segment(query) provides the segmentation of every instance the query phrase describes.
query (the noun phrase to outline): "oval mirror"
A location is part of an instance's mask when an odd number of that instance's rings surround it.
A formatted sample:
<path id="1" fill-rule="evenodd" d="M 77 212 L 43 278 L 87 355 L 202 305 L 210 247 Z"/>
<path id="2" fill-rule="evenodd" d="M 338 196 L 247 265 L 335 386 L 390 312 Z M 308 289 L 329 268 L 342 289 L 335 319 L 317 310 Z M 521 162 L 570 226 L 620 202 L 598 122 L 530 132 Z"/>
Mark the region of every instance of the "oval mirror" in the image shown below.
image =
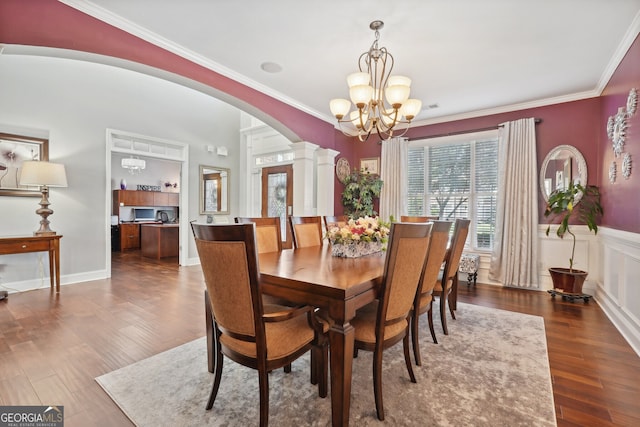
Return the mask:
<path id="1" fill-rule="evenodd" d="M 200 214 L 229 214 L 229 169 L 214 166 L 200 165 L 199 183 L 200 193 Z"/>
<path id="2" fill-rule="evenodd" d="M 542 164 L 540 172 L 540 187 L 545 201 L 547 201 L 550 194 L 557 189 L 564 189 L 568 188 L 570 182 L 586 185 L 587 181 L 587 168 L 585 159 L 579 151 L 574 147 L 570 145 L 561 145 L 552 149 L 545 158 Z"/>

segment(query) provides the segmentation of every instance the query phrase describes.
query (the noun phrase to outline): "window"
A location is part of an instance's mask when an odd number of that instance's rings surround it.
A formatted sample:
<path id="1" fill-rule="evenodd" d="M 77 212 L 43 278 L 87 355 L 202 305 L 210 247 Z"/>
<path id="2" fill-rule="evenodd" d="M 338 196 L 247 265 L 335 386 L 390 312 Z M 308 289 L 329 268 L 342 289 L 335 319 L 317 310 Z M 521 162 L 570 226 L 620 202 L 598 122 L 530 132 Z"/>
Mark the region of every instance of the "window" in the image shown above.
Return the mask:
<path id="1" fill-rule="evenodd" d="M 498 157 L 498 141 L 497 130 L 442 138 L 435 138 L 411 142 L 408 153 L 408 181 L 407 204 L 409 215 L 419 215 L 438 216 L 443 220 L 453 221 L 457 218 L 471 218 L 471 224 L 467 245 L 471 250 L 488 251 L 493 248 L 497 199 Z"/>

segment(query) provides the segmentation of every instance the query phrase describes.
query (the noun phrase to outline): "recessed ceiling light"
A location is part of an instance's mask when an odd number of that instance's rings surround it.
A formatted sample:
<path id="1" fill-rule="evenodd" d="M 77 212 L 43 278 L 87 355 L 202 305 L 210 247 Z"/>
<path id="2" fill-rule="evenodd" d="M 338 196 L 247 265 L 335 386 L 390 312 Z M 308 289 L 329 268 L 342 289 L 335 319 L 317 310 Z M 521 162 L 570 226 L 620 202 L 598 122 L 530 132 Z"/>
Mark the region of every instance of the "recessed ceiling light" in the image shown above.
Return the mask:
<path id="1" fill-rule="evenodd" d="M 282 66 L 276 63 L 272 62 L 265 62 L 260 65 L 260 66 L 263 71 L 270 73 L 278 73 L 282 71 Z"/>

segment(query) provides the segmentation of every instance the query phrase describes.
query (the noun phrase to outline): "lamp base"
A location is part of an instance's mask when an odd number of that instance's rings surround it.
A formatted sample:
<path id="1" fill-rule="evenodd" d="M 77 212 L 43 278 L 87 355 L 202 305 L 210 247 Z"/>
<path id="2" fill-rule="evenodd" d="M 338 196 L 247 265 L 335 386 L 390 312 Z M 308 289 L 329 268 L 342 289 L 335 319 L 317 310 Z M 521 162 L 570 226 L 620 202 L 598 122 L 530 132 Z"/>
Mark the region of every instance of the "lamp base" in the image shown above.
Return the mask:
<path id="1" fill-rule="evenodd" d="M 40 230 L 33 232 L 34 237 L 35 236 L 46 236 L 54 235 L 58 234 L 54 231 L 41 231 Z"/>
<path id="2" fill-rule="evenodd" d="M 1 291 L 0 292 L 0 300 L 4 300 L 4 299 L 8 298 L 8 292 L 3 290 Z"/>

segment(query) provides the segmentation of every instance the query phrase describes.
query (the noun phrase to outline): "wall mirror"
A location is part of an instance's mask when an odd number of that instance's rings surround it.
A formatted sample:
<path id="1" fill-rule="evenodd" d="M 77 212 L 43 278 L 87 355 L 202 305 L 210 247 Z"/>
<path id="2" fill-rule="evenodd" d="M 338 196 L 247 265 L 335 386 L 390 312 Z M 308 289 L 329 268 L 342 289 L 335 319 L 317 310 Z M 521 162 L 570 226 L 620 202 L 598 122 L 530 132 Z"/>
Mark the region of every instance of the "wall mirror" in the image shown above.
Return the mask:
<path id="1" fill-rule="evenodd" d="M 550 194 L 557 189 L 564 189 L 568 188 L 570 182 L 579 183 L 583 185 L 587 185 L 587 170 L 586 161 L 578 149 L 570 145 L 561 145 L 552 149 L 545 158 L 542 164 L 540 172 L 540 187 L 545 201 L 547 201 Z"/>
<path id="2" fill-rule="evenodd" d="M 230 186 L 229 177 L 230 169 L 213 166 L 200 165 L 199 181 L 200 199 L 200 214 L 229 214 L 229 192 Z"/>

